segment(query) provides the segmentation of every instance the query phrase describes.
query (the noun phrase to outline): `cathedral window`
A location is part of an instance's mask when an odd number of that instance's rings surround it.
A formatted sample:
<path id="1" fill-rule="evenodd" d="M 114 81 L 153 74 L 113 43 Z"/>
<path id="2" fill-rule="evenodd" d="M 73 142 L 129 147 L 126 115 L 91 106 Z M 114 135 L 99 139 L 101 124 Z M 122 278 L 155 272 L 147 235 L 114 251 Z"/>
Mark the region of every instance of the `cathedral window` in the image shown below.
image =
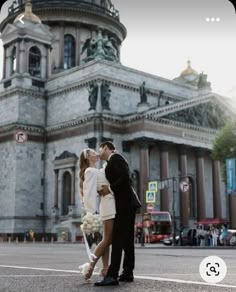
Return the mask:
<path id="1" fill-rule="evenodd" d="M 33 47 L 31 47 L 29 53 L 29 71 L 30 75 L 38 77 L 41 77 L 41 53 L 39 49 L 35 46 Z"/>
<path id="2" fill-rule="evenodd" d="M 13 75 L 16 71 L 16 47 L 14 47 L 12 51 L 11 58 L 11 72 Z"/>
<path id="3" fill-rule="evenodd" d="M 69 205 L 71 205 L 71 192 L 72 182 L 71 175 L 68 171 L 64 173 L 63 178 L 63 185 L 62 202 L 62 214 L 63 216 L 68 215 L 69 209 Z"/>
<path id="4" fill-rule="evenodd" d="M 64 69 L 69 69 L 75 66 L 75 40 L 73 36 L 68 34 L 64 36 Z"/>

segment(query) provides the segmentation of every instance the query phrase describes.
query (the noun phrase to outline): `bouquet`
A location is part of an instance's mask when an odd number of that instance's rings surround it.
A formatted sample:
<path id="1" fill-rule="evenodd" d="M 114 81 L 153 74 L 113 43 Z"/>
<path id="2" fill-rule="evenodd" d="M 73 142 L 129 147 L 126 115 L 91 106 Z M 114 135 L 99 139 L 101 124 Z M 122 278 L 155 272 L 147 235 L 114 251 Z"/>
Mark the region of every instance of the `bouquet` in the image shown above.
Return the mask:
<path id="1" fill-rule="evenodd" d="M 102 228 L 102 221 L 100 215 L 98 214 L 87 213 L 82 219 L 82 221 L 81 230 L 86 234 L 93 234 L 100 231 Z"/>

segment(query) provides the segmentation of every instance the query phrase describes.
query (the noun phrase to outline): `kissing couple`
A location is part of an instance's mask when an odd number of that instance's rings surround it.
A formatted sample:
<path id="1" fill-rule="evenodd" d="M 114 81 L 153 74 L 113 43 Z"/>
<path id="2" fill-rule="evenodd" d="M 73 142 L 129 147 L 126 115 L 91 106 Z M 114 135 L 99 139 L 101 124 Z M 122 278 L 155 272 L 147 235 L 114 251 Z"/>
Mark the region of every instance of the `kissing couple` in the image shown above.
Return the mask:
<path id="1" fill-rule="evenodd" d="M 116 151 L 115 145 L 108 140 L 100 145 L 98 154 L 95 150 L 89 148 L 82 151 L 80 155 L 80 191 L 85 211 L 95 214 L 97 211 L 97 195 L 101 197 L 99 209 L 99 213 L 101 217 L 103 226 L 103 237 L 101 241 L 97 246 L 93 254 L 88 268 L 84 276 L 86 281 L 90 279 L 96 264 L 101 256 L 103 267 L 101 271 L 102 280 L 94 283 L 95 286 L 101 286 L 118 285 L 120 281 L 133 282 L 134 278 L 133 272 L 135 265 L 134 236 L 135 215 L 137 208 L 141 208 L 141 204 L 136 193 L 133 188 L 131 178 L 129 166 L 125 158 Z M 106 161 L 102 169 L 95 168 L 99 158 Z M 121 275 L 119 273 L 122 255 L 124 251 L 123 269 Z M 109 246 L 112 245 L 111 256 L 109 266 Z"/>

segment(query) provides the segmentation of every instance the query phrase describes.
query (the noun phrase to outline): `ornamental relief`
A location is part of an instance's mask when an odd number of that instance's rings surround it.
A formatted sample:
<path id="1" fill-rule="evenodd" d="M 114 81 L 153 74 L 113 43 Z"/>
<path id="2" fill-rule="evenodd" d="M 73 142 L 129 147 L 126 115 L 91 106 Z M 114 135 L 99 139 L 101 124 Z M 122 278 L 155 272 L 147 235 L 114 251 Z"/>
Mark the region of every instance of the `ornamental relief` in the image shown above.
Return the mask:
<path id="1" fill-rule="evenodd" d="M 197 126 L 205 127 L 214 129 L 218 129 L 222 128 L 225 124 L 227 117 L 223 109 L 220 108 L 219 105 L 210 102 L 202 104 L 189 108 L 173 113 L 167 115 L 162 118 L 190 124 Z"/>

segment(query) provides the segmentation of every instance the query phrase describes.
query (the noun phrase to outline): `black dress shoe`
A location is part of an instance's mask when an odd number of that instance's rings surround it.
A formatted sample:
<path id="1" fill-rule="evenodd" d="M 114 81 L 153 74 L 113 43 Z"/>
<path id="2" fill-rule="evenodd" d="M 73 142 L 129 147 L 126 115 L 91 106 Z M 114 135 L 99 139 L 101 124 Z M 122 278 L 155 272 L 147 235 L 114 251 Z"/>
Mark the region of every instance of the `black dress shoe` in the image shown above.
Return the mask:
<path id="1" fill-rule="evenodd" d="M 112 277 L 103 277 L 105 278 L 101 281 L 97 282 L 94 283 L 94 286 L 110 286 L 119 285 L 119 284 L 118 280 Z"/>
<path id="2" fill-rule="evenodd" d="M 134 280 L 134 279 L 133 275 L 127 275 L 122 273 L 118 278 L 119 281 L 124 282 L 133 282 Z"/>

